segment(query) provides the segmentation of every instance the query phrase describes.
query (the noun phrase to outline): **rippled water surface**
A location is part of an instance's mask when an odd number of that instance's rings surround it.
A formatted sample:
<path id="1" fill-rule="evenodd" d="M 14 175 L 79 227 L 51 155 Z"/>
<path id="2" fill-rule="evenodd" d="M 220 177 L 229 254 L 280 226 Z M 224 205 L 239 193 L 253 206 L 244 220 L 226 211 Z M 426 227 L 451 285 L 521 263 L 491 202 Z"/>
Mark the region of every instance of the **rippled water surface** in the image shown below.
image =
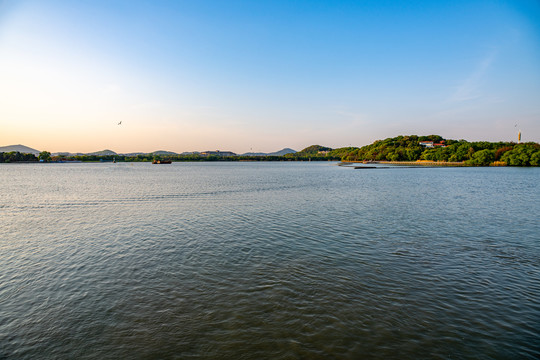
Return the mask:
<path id="1" fill-rule="evenodd" d="M 0 164 L 0 358 L 110 359 L 129 358 L 319 359 L 340 358 L 532 359 L 540 357 L 540 168 L 412 168 L 356 170 L 329 163 L 249 163 L 97 164 Z"/>

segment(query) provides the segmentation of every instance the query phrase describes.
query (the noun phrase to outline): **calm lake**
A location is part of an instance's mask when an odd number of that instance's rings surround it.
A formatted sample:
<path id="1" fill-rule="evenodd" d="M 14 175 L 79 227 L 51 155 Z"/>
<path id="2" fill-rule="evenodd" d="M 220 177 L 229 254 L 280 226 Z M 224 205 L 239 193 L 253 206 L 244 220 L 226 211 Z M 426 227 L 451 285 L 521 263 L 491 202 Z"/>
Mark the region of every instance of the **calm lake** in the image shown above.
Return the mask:
<path id="1" fill-rule="evenodd" d="M 0 359 L 119 359 L 123 358 L 324 359 L 537 359 L 540 355 L 540 168 L 399 168 L 356 170 L 327 162 L 257 162 L 155 164 L 143 163 L 51 164 L 0 164 Z"/>

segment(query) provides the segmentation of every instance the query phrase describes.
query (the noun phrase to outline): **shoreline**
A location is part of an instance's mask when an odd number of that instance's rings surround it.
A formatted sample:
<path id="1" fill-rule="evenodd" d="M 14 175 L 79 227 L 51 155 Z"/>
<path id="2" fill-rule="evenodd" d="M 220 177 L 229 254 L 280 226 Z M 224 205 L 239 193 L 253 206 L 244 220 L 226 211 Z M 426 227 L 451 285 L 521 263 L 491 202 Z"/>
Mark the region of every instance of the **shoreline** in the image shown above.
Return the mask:
<path id="1" fill-rule="evenodd" d="M 386 165 L 419 166 L 417 167 L 426 166 L 437 166 L 458 167 L 464 167 L 469 166 L 462 162 L 448 162 L 426 161 L 366 161 L 368 162 L 360 161 L 341 161 L 341 163 L 354 164 L 374 165 L 379 164 Z"/>

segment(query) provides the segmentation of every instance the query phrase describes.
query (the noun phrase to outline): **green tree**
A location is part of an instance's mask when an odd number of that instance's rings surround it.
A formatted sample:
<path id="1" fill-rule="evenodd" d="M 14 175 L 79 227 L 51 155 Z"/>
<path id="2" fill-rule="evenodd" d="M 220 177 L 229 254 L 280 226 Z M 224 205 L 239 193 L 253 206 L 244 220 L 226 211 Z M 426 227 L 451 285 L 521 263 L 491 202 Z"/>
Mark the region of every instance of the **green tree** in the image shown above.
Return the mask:
<path id="1" fill-rule="evenodd" d="M 530 159 L 529 161 L 531 166 L 540 166 L 540 151 L 536 151 L 538 152 L 534 152 L 530 157 Z"/>
<path id="2" fill-rule="evenodd" d="M 504 146 L 502 147 L 497 149 L 495 153 L 495 160 L 500 160 L 503 155 L 508 151 L 512 150 L 514 148 L 511 146 Z"/>
<path id="3" fill-rule="evenodd" d="M 466 161 L 466 164 L 476 166 L 487 166 L 491 164 L 495 159 L 495 152 L 492 150 L 486 149 L 475 152 L 472 156 L 471 159 Z"/>
<path id="4" fill-rule="evenodd" d="M 422 154 L 422 150 L 421 148 L 417 146 L 418 147 L 407 148 L 405 151 L 406 156 L 406 160 L 411 161 L 415 161 L 419 159 L 421 154 Z"/>
<path id="5" fill-rule="evenodd" d="M 51 160 L 51 153 L 47 151 L 43 151 L 39 154 L 38 159 L 41 161 L 47 162 Z"/>

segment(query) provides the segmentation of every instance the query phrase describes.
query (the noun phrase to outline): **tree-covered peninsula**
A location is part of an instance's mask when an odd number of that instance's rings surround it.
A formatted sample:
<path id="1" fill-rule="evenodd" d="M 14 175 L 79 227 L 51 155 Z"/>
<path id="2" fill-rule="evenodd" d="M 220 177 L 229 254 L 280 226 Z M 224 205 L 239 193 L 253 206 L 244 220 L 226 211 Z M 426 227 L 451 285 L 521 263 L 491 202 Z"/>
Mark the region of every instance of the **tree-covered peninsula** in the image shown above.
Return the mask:
<path id="1" fill-rule="evenodd" d="M 342 161 L 421 161 L 429 161 L 459 163 L 470 166 L 506 165 L 513 166 L 540 166 L 540 144 L 531 142 L 527 143 L 499 142 L 470 142 L 463 140 L 457 140 L 445 139 L 438 135 L 421 136 L 411 135 L 409 136 L 400 136 L 376 141 L 369 145 L 358 148 L 347 147 L 332 150 L 328 155 L 340 157 Z"/>

